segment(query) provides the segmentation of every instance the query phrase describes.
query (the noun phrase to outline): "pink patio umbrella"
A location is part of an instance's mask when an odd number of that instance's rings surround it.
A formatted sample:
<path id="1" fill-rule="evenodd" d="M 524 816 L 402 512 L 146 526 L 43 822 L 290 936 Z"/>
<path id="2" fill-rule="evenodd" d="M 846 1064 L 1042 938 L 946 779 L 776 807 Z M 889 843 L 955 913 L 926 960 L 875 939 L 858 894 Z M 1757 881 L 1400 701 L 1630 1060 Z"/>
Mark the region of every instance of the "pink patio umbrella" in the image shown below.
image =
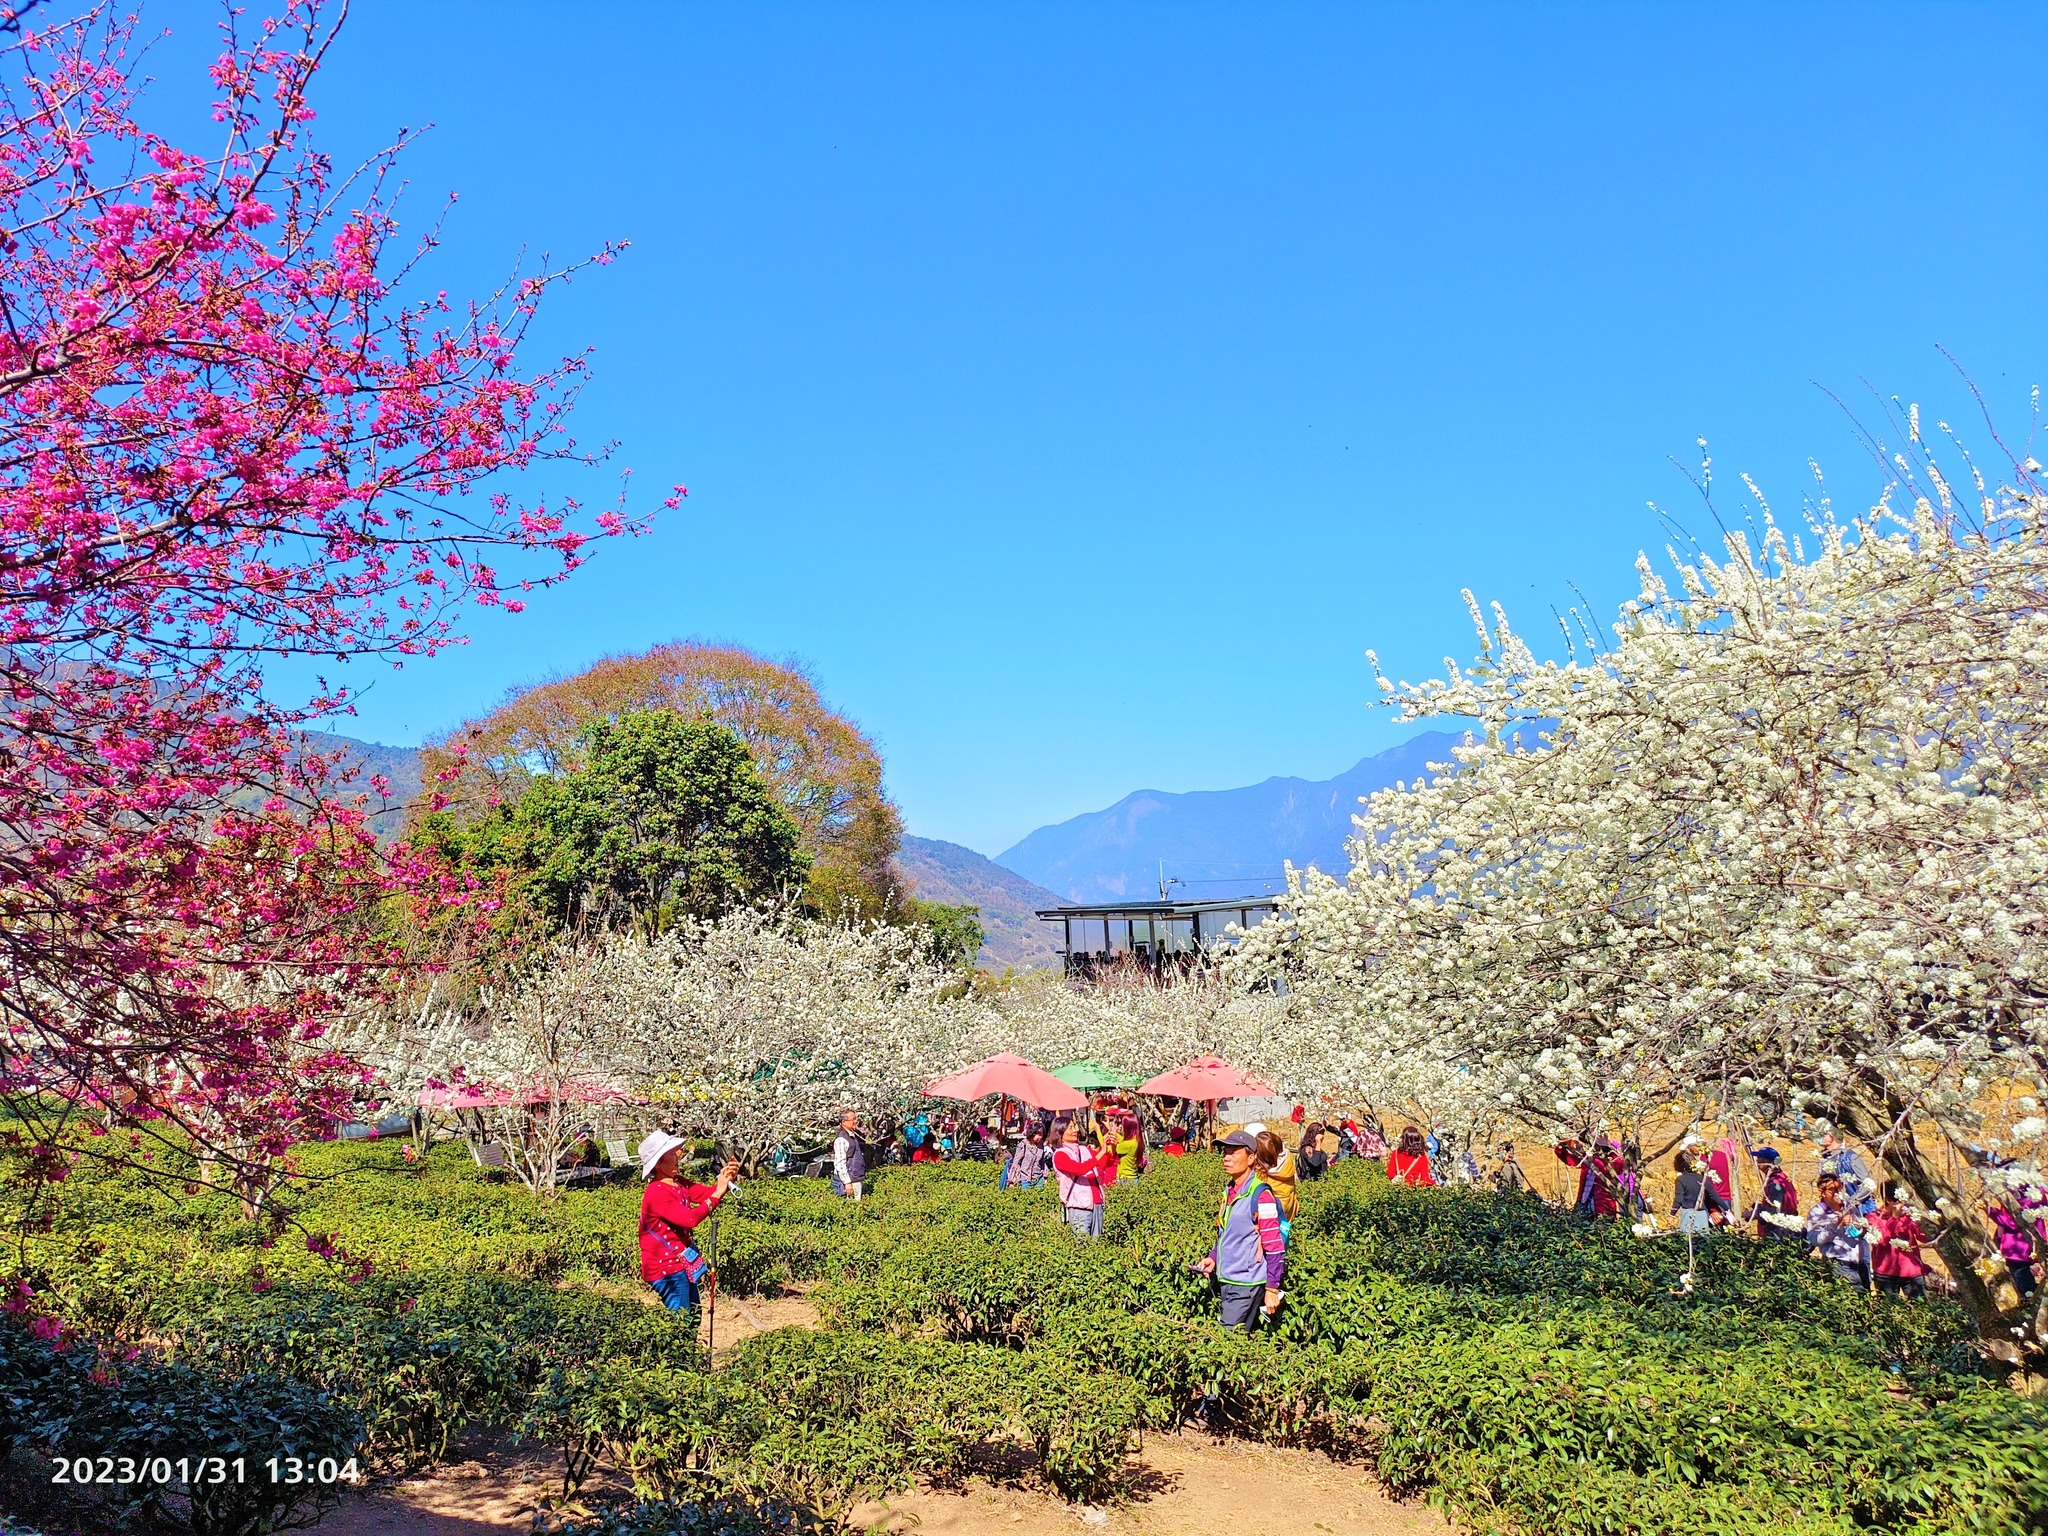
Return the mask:
<path id="1" fill-rule="evenodd" d="M 556 1102 L 566 1105 L 611 1105 L 646 1102 L 622 1090 L 589 1079 L 565 1078 L 558 1083 L 552 1096 Z M 537 1076 L 522 1084 L 509 1101 L 525 1105 L 545 1104 L 551 1098 L 546 1079 Z"/>
<path id="2" fill-rule="evenodd" d="M 419 1095 L 419 1107 L 424 1110 L 472 1110 L 509 1107 L 517 1101 L 512 1093 L 476 1084 L 455 1084 L 424 1088 Z"/>
<path id="3" fill-rule="evenodd" d="M 1256 1095 L 1271 1095 L 1275 1090 L 1271 1084 L 1243 1073 L 1218 1057 L 1204 1055 L 1184 1066 L 1155 1076 L 1138 1086 L 1137 1093 L 1213 1102 L 1217 1100 Z"/>
<path id="4" fill-rule="evenodd" d="M 1081 1109 L 1088 1103 L 1084 1095 L 1044 1070 L 1013 1054 L 997 1054 L 960 1072 L 928 1083 L 923 1090 L 927 1096 L 972 1102 L 990 1096 L 1005 1095 L 1037 1108 L 1059 1111 Z"/>

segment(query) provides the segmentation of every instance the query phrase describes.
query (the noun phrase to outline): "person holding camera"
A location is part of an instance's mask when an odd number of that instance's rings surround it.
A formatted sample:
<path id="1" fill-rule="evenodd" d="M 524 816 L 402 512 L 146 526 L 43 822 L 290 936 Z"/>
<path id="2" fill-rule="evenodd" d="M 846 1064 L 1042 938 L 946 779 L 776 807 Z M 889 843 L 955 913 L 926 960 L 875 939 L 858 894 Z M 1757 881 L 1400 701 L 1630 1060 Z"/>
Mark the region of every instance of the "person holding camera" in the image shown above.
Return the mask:
<path id="1" fill-rule="evenodd" d="M 1816 1259 L 1831 1263 L 1841 1277 L 1867 1290 L 1870 1282 L 1870 1249 L 1867 1239 L 1868 1221 L 1854 1209 L 1843 1178 L 1827 1173 L 1818 1180 L 1818 1199 L 1807 1220 L 1806 1239 Z"/>
<path id="2" fill-rule="evenodd" d="M 1067 1123 L 1062 1133 L 1062 1143 L 1053 1155 L 1052 1165 L 1067 1225 L 1078 1235 L 1091 1239 L 1101 1237 L 1103 1228 L 1104 1182 L 1100 1157 L 1083 1141 L 1081 1121 L 1077 1117 Z"/>
<path id="3" fill-rule="evenodd" d="M 737 1161 L 727 1161 L 713 1186 L 685 1182 L 681 1173 L 683 1152 L 689 1144 L 682 1138 L 657 1129 L 642 1140 L 636 1152 L 646 1186 L 640 1211 L 639 1236 L 643 1277 L 670 1311 L 695 1310 L 702 1287 L 711 1276 L 710 1264 L 695 1246 L 694 1231 L 723 1201 L 740 1169 Z"/>

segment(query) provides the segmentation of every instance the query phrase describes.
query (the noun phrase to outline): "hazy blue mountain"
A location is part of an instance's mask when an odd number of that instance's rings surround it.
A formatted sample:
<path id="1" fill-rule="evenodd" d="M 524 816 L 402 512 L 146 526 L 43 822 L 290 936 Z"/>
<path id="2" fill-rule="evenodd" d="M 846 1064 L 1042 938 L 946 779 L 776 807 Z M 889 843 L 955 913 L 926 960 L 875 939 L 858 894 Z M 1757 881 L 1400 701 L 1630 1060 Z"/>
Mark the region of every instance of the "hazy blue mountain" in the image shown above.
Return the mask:
<path id="1" fill-rule="evenodd" d="M 1424 776 L 1429 762 L 1446 762 L 1463 735 L 1427 731 L 1324 782 L 1281 776 L 1244 788 L 1176 793 L 1141 789 L 1110 807 L 1038 829 L 996 857 L 997 863 L 1075 902 L 1157 899 L 1162 862 L 1175 899 L 1200 899 L 1280 890 L 1284 861 L 1340 874 L 1349 867 L 1344 849 L 1361 796 Z"/>
<path id="2" fill-rule="evenodd" d="M 342 796 L 366 795 L 374 809 L 368 820 L 371 828 L 383 840 L 396 835 L 406 805 L 420 794 L 423 786 L 421 754 L 418 748 L 381 744 L 321 731 L 308 731 L 300 733 L 307 750 L 329 758 L 339 773 L 351 775 L 338 787 Z M 380 799 L 371 781 L 379 774 L 390 781 L 389 798 Z"/>
<path id="3" fill-rule="evenodd" d="M 1058 904 L 1063 899 L 962 845 L 906 835 L 895 860 L 916 898 L 950 904 L 978 905 L 985 936 L 979 964 L 997 971 L 1007 966 L 1020 969 L 1059 964 L 1051 927 L 1035 918 L 1034 910 Z"/>

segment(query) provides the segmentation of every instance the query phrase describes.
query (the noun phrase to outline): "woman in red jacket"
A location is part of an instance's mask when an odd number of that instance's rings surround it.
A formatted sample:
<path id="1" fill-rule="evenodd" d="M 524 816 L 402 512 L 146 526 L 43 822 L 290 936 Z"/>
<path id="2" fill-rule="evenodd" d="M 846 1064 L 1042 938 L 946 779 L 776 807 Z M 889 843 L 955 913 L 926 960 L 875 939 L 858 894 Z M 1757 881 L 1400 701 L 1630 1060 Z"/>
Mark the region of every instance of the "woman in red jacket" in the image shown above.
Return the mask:
<path id="1" fill-rule="evenodd" d="M 1628 1169 L 1622 1150 L 1614 1140 L 1604 1137 L 1598 1141 L 1594 1155 L 1587 1164 L 1592 1173 L 1591 1212 L 1597 1218 L 1614 1218 L 1621 1213 Z"/>
<path id="2" fill-rule="evenodd" d="M 1387 1174 L 1390 1181 L 1402 1182 L 1414 1187 L 1434 1187 L 1436 1182 L 1431 1171 L 1425 1140 L 1419 1128 L 1409 1126 L 1402 1131 L 1398 1145 L 1388 1156 Z"/>
<path id="3" fill-rule="evenodd" d="M 639 1144 L 638 1156 L 646 1186 L 641 1206 L 639 1237 L 643 1276 L 669 1310 L 695 1310 L 702 1285 L 711 1277 L 708 1264 L 695 1245 L 694 1231 L 720 1204 L 738 1174 L 738 1163 L 730 1161 L 721 1169 L 714 1187 L 686 1182 L 681 1175 L 681 1157 L 688 1144 L 683 1138 L 656 1130 Z"/>

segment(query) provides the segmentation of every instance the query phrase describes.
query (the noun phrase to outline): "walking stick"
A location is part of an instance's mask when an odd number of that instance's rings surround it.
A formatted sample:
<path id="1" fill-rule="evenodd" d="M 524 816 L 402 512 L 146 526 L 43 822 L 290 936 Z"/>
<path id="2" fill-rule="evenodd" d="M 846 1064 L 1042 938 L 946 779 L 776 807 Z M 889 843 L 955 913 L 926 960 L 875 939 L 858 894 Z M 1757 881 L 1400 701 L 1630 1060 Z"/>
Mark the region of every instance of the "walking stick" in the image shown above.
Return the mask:
<path id="1" fill-rule="evenodd" d="M 716 1301 L 718 1290 L 717 1263 L 717 1247 L 719 1216 L 715 1207 L 711 1215 L 711 1231 L 708 1248 L 708 1276 L 710 1283 L 710 1293 L 707 1303 L 707 1355 L 715 1355 L 715 1331 Z"/>

